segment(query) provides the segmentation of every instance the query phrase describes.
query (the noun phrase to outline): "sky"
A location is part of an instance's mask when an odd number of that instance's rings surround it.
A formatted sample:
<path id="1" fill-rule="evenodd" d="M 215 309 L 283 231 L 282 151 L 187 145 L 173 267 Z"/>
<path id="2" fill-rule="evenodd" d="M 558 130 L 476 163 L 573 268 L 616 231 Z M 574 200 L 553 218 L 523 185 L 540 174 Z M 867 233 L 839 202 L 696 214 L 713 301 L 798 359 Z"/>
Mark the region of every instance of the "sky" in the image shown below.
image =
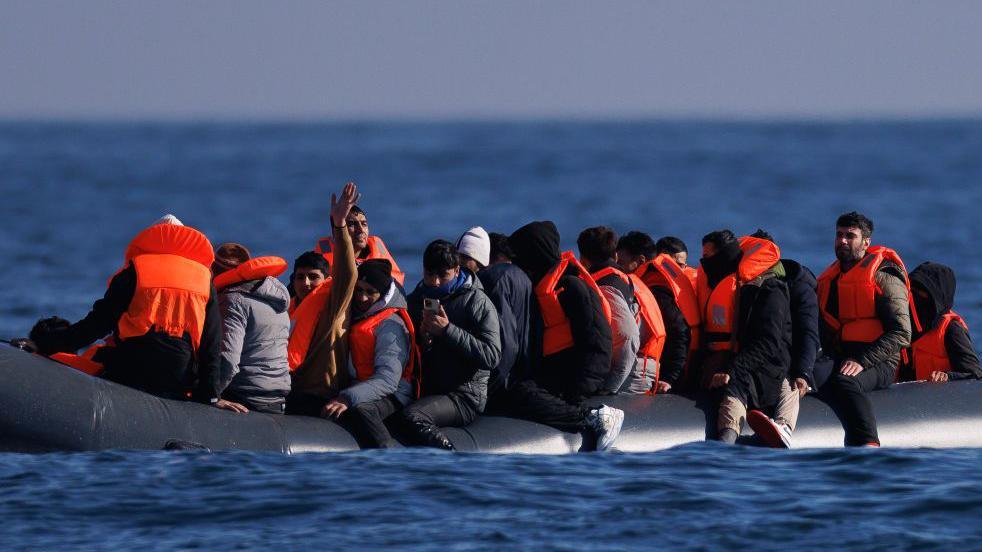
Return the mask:
<path id="1" fill-rule="evenodd" d="M 0 0 L 0 118 L 221 119 L 450 119 L 720 117 L 731 118 L 939 117 L 982 116 L 982 2 L 815 1 L 445 1 L 259 2 L 249 0 L 194 2 Z"/>

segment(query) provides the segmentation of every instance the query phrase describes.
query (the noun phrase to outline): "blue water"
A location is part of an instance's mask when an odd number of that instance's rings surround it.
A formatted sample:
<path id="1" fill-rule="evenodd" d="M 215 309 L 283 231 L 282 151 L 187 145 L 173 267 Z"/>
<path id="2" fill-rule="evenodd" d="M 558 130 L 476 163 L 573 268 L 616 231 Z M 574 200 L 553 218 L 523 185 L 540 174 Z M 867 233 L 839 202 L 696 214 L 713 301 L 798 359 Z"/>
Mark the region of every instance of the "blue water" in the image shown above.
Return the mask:
<path id="1" fill-rule="evenodd" d="M 864 211 L 877 223 L 873 241 L 895 247 L 911 266 L 928 259 L 952 265 L 960 279 L 956 308 L 974 328 L 982 318 L 982 248 L 978 247 L 977 212 L 982 200 L 982 122 L 737 123 L 677 121 L 641 123 L 239 124 L 0 124 L 0 338 L 24 335 L 38 317 L 56 314 L 77 320 L 101 294 L 130 237 L 167 211 L 208 233 L 213 242 L 242 241 L 256 254 L 276 254 L 292 259 L 327 231 L 328 194 L 349 179 L 359 182 L 373 233 L 383 236 L 413 285 L 420 275 L 419 253 L 430 239 L 454 238 L 474 223 L 505 233 L 532 219 L 553 219 L 571 248 L 580 229 L 598 224 L 681 236 L 697 254 L 699 237 L 723 226 L 745 234 L 761 226 L 773 233 L 785 254 L 819 271 L 831 261 L 834 217 L 853 208 Z M 2 546 L 139 547 L 402 546 L 428 548 L 790 547 L 979 547 L 980 482 L 976 472 L 982 456 L 977 450 L 771 451 L 698 444 L 656 454 L 590 454 L 568 457 L 452 455 L 420 451 L 300 456 L 123 452 L 91 454 L 0 455 L 0 540 Z"/>

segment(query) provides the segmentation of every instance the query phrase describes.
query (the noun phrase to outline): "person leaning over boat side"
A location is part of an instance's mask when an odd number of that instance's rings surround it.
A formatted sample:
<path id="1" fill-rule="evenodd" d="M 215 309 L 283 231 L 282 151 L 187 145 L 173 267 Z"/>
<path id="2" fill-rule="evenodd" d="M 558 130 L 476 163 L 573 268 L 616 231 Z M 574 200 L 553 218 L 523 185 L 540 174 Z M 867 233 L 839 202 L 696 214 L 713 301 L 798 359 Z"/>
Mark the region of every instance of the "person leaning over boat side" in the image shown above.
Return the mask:
<path id="1" fill-rule="evenodd" d="M 616 232 L 607 227 L 600 226 L 586 229 L 580 233 L 577 240 L 581 261 L 599 286 L 611 308 L 611 327 L 613 338 L 612 366 L 603 388 L 606 393 L 642 394 L 651 392 L 657 380 L 659 367 L 658 363 L 664 343 L 665 333 L 660 310 L 656 301 L 648 288 L 636 276 L 625 274 L 615 262 L 617 239 Z"/>
<path id="2" fill-rule="evenodd" d="M 687 265 L 688 251 L 685 243 L 679 238 L 672 236 L 664 236 L 655 243 L 656 255 L 665 254 L 670 255 L 690 280 L 694 288 L 697 280 L 697 269 Z"/>
<path id="3" fill-rule="evenodd" d="M 397 281 L 400 287 L 404 285 L 405 276 L 379 236 L 370 235 L 367 214 L 357 205 L 352 205 L 344 222 L 353 248 L 355 262 L 359 264 L 370 259 L 384 259 L 389 261 L 392 267 L 393 278 Z M 334 264 L 335 250 L 337 246 L 337 236 L 332 234 L 331 237 L 320 238 L 314 251 L 323 255 L 330 265 Z"/>
<path id="4" fill-rule="evenodd" d="M 886 388 L 894 382 L 902 353 L 910 344 L 913 326 L 916 330 L 916 319 L 911 319 L 911 303 L 906 269 L 896 252 L 885 247 L 870 245 L 873 222 L 860 213 L 850 212 L 840 216 L 836 222 L 834 249 L 837 260 L 818 277 L 819 308 L 822 320 L 820 327 L 823 349 L 833 358 L 834 366 L 832 374 L 821 390 L 836 401 L 845 431 L 845 446 L 880 446 L 875 418 L 868 392 Z"/>
<path id="5" fill-rule="evenodd" d="M 221 367 L 217 387 L 222 396 L 215 406 L 238 412 L 256 411 L 281 415 L 285 409 L 286 398 L 290 391 L 290 375 L 287 360 L 287 346 L 290 329 L 289 308 L 289 294 L 285 286 L 276 278 L 287 269 L 287 261 L 278 257 L 265 257 L 251 258 L 248 249 L 240 244 L 226 243 L 217 248 L 212 270 L 223 322 Z"/>
<path id="6" fill-rule="evenodd" d="M 610 369 L 612 340 L 608 316 L 609 309 L 597 285 L 571 252 L 559 253 L 560 235 L 552 221 L 531 222 L 513 233 L 508 241 L 516 255 L 515 264 L 527 273 L 534 284 L 536 300 L 532 303 L 529 370 L 524 374 L 513 374 L 513 383 L 509 392 L 508 413 L 513 416 L 545 424 L 565 432 L 578 433 L 590 430 L 596 437 L 596 449 L 605 450 L 612 446 L 620 431 L 624 415 L 621 410 L 604 405 L 593 407 L 587 403 L 590 398 L 600 392 Z"/>
<path id="7" fill-rule="evenodd" d="M 477 273 L 486 294 L 494 306 L 498 317 L 501 352 L 498 364 L 491 370 L 488 385 L 488 401 L 486 412 L 500 414 L 507 406 L 507 392 L 513 381 L 512 374 L 527 373 L 529 358 L 529 318 L 532 299 L 532 283 L 524 272 L 510 261 L 514 255 L 507 243 L 507 235 L 491 233 L 489 237 L 489 265 Z"/>
<path id="8" fill-rule="evenodd" d="M 209 269 L 214 259 L 213 247 L 203 233 L 182 224 L 171 214 L 136 235 L 126 250 L 124 267 L 112 277 L 103 298 L 97 301 L 85 318 L 69 327 L 38 333 L 34 338 L 40 353 L 48 355 L 59 352 L 73 352 L 113 332 L 114 347 L 102 347 L 94 360 L 104 364 L 103 378 L 162 397 L 183 400 L 187 391 L 193 387 L 197 401 L 218 403 L 217 376 L 220 362 L 221 316 Z"/>
<path id="9" fill-rule="evenodd" d="M 453 450 L 453 446 L 440 427 L 463 427 L 471 424 L 486 407 L 489 372 L 498 365 L 501 350 L 498 318 L 493 304 L 483 291 L 481 283 L 475 274 L 461 266 L 461 257 L 451 242 L 436 240 L 428 245 L 423 254 L 423 279 L 408 298 L 408 311 L 415 327 L 417 344 L 421 352 L 420 399 L 405 408 L 402 413 L 407 439 L 413 444 Z M 428 309 L 426 300 L 437 301 L 438 310 Z"/>
<path id="10" fill-rule="evenodd" d="M 807 392 L 815 387 L 814 367 L 820 347 L 819 330 L 819 314 L 817 292 L 817 281 L 810 269 L 794 260 L 783 258 L 779 261 L 782 269 L 777 272 L 785 274 L 782 278 L 788 287 L 791 299 L 792 335 L 791 363 L 790 378 L 800 397 L 804 397 Z M 773 237 L 764 230 L 758 229 L 751 237 L 761 238 L 774 242 Z"/>
<path id="11" fill-rule="evenodd" d="M 318 287 L 330 278 L 330 265 L 324 257 L 314 251 L 309 251 L 302 254 L 294 261 L 293 270 L 290 276 L 290 282 L 287 288 L 291 295 L 289 314 L 292 319 L 297 309 L 304 299 Z"/>
<path id="12" fill-rule="evenodd" d="M 704 387 L 721 390 L 717 427 L 719 441 L 734 443 L 740 434 L 749 409 L 753 409 L 751 420 L 754 431 L 771 447 L 788 447 L 797 420 L 799 395 L 789 384 L 791 333 L 790 297 L 787 286 L 781 278 L 780 251 L 774 243 L 760 238 L 744 237 L 737 240 L 729 230 L 719 230 L 706 235 L 703 240 L 703 254 L 698 279 L 698 297 L 704 309 L 702 333 L 704 339 L 701 376 Z M 774 413 L 773 420 L 762 413 L 763 409 Z"/>
<path id="13" fill-rule="evenodd" d="M 647 234 L 633 230 L 619 239 L 617 247 L 617 260 L 623 271 L 636 274 L 652 293 L 658 305 L 662 318 L 665 335 L 664 344 L 660 359 L 659 376 L 656 389 L 657 394 L 685 390 L 688 383 L 687 375 L 690 358 L 696 349 L 700 317 L 697 304 L 695 288 L 674 259 L 667 254 L 657 254 L 655 244 Z"/>
<path id="14" fill-rule="evenodd" d="M 901 367 L 899 381 L 920 381 L 943 382 L 967 379 L 982 379 L 982 368 L 966 324 L 962 318 L 952 310 L 956 287 L 955 275 L 951 267 L 926 261 L 910 272 L 911 289 L 918 319 L 923 329 L 913 334 L 910 360 Z"/>

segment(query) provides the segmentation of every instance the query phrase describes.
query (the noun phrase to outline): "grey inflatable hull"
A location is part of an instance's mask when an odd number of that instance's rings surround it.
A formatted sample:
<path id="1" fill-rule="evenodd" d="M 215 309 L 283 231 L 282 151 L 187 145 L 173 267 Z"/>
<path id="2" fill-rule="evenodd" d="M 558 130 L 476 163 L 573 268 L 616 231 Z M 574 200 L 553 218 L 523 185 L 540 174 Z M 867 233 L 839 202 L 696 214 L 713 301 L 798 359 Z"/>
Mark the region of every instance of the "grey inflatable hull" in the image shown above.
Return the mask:
<path id="1" fill-rule="evenodd" d="M 60 451 L 89 451 L 111 449 L 162 449 L 170 442 L 192 443 L 214 450 L 234 449 L 291 453 L 357 450 L 357 443 L 344 429 L 331 422 L 315 418 L 258 414 L 236 414 L 199 404 L 166 400 L 86 375 L 52 361 L 5 346 L 0 349 L 0 450 L 23 452 Z M 899 385 L 872 394 L 882 445 L 901 447 L 980 447 L 982 438 L 982 381 L 942 385 L 919 383 Z M 604 397 L 603 402 L 625 410 L 625 423 L 615 448 L 629 452 L 654 451 L 705 439 L 714 422 L 711 405 L 670 394 L 656 397 L 638 396 Z M 515 419 L 485 416 L 467 428 L 446 430 L 459 451 L 562 454 L 580 451 L 585 443 L 580 435 L 564 433 L 543 425 Z M 809 395 L 802 403 L 794 447 L 842 447 L 843 433 L 836 414 L 823 402 Z"/>

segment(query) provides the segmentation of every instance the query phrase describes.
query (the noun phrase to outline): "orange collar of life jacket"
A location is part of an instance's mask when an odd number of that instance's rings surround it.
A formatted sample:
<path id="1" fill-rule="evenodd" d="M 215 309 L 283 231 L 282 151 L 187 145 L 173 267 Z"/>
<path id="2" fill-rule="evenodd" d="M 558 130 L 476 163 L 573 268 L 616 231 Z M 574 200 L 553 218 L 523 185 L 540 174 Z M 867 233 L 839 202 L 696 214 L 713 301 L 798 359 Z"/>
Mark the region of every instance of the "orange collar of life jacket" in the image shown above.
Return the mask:
<path id="1" fill-rule="evenodd" d="M 543 347 L 543 355 L 547 356 L 572 347 L 574 343 L 569 321 L 564 312 L 558 298 L 563 289 L 557 289 L 556 286 L 569 267 L 574 267 L 576 271 L 576 276 L 582 281 L 593 291 L 600 302 L 606 319 L 609 323 L 612 317 L 610 306 L 593 278 L 570 250 L 562 253 L 559 263 L 541 279 L 535 287 L 535 292 L 539 305 L 544 324 Z"/>
<path id="2" fill-rule="evenodd" d="M 296 307 L 292 316 L 293 326 L 289 337 L 287 355 L 289 367 L 291 372 L 296 370 L 306 357 L 318 322 L 321 315 L 324 311 L 329 300 L 332 287 L 332 279 L 327 279 L 305 297 Z"/>
<path id="3" fill-rule="evenodd" d="M 368 251 L 364 257 L 355 257 L 356 264 L 360 264 L 366 260 L 373 259 L 384 259 L 390 261 L 392 268 L 392 277 L 401 285 L 405 285 L 405 275 L 400 269 L 394 258 L 389 252 L 381 238 L 377 236 L 368 236 L 366 248 Z M 334 267 L 334 242 L 332 236 L 319 239 L 314 251 L 322 255 L 328 262 L 330 266 Z"/>
<path id="4" fill-rule="evenodd" d="M 273 256 L 253 258 L 238 265 L 235 269 L 229 270 L 215 277 L 213 281 L 216 291 L 241 282 L 261 279 L 267 277 L 278 277 L 286 271 L 288 264 L 283 258 Z"/>
<path id="5" fill-rule="evenodd" d="M 157 224 L 142 231 L 131 241 L 125 253 L 125 260 L 127 264 L 137 256 L 147 254 L 162 254 L 177 255 L 196 262 L 210 269 L 214 259 L 214 252 L 211 244 L 205 235 L 192 227 L 167 224 Z"/>

